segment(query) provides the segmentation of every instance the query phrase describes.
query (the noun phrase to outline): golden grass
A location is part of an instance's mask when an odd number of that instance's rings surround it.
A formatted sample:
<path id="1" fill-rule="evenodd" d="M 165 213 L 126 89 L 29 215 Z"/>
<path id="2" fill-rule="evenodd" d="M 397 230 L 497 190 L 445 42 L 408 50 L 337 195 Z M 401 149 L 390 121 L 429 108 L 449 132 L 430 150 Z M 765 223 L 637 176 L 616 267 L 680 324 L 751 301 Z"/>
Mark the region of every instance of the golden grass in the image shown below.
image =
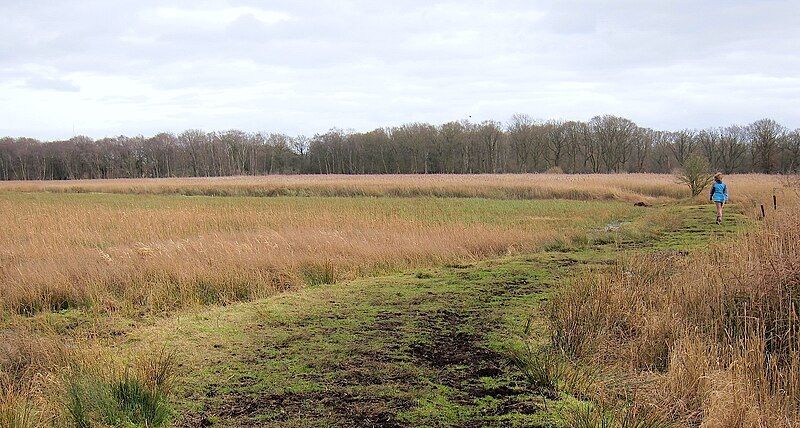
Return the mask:
<path id="1" fill-rule="evenodd" d="M 0 425 L 37 426 L 62 423 L 65 374 L 77 367 L 105 366 L 116 371 L 123 366 L 94 335 L 107 339 L 131 329 L 129 319 L 200 305 L 255 299 L 283 290 L 408 267 L 454 262 L 510 252 L 535 251 L 548 242 L 579 236 L 610 221 L 636 216 L 631 201 L 670 203 L 689 194 L 670 175 L 632 175 L 318 176 L 239 177 L 232 178 L 0 183 L 0 355 Z M 627 361 L 636 368 L 658 368 L 653 361 L 670 368 L 658 397 L 674 397 L 673 413 L 688 420 L 717 408 L 730 408 L 732 400 L 752 400 L 753 389 L 731 388 L 747 373 L 749 359 L 736 370 L 720 369 L 724 347 L 705 336 L 703 342 L 677 335 L 671 324 L 674 316 L 684 327 L 691 313 L 707 321 L 701 299 L 705 289 L 697 288 L 682 312 L 664 303 L 681 297 L 662 279 L 663 264 L 653 264 L 658 280 L 640 283 L 635 293 L 627 293 L 635 284 L 605 280 L 606 296 L 594 296 L 618 317 L 605 322 L 626 334 L 613 341 L 587 334 L 586 349 L 603 349 L 608 361 Z M 773 176 L 745 175 L 727 178 L 734 201 L 753 209 L 782 181 Z M 671 353 L 665 342 L 680 337 L 686 352 Z M 759 402 L 785 409 L 785 403 L 763 394 Z M 73 330 L 72 322 L 92 324 Z M 56 317 L 48 311 L 69 309 Z M 304 197 L 246 197 L 296 195 Z M 233 196 L 224 198 L 180 195 Z"/>
<path id="2" fill-rule="evenodd" d="M 636 215 L 632 204 L 609 201 L 538 201 L 416 197 L 395 198 L 273 197 L 191 197 L 165 195 L 86 194 L 0 192 L 0 261 L 0 419 L 21 426 L 63 424 L 64 414 L 60 400 L 69 384 L 64 379 L 74 368 L 107 366 L 119 371 L 122 366 L 96 336 L 109 339 L 130 329 L 131 321 L 193 306 L 255 299 L 284 290 L 408 267 L 465 261 L 508 252 L 533 251 L 552 240 L 565 240 L 590 228 L 600 228 L 607 222 Z M 56 317 L 49 317 L 48 311 L 64 311 Z M 71 319 L 85 327 L 71 326 Z"/>
<path id="3" fill-rule="evenodd" d="M 102 311 L 130 310 L 161 311 L 198 304 L 247 300 L 311 283 L 329 282 L 404 267 L 476 258 L 511 251 L 536 249 L 541 243 L 563 237 L 587 226 L 629 215 L 633 208 L 626 204 L 603 202 L 588 204 L 571 201 L 494 201 L 475 199 L 396 198 L 225 198 L 87 194 L 0 193 L 0 211 L 9 214 L 0 219 L 0 288 L 5 293 L 0 308 L 20 314 L 88 305 Z"/>
<path id="4" fill-rule="evenodd" d="M 79 381 L 84 396 L 81 403 L 84 407 L 86 402 L 103 400 L 102 390 L 87 387 L 95 386 L 106 387 L 124 380 L 132 380 L 149 390 L 165 394 L 169 392 L 177 363 L 172 354 L 161 348 L 146 345 L 142 353 L 132 356 L 114 353 L 100 341 L 82 340 L 31 330 L 22 325 L 0 331 L 0 427 L 18 428 L 37 428 L 47 426 L 69 427 L 78 425 L 70 413 L 73 405 L 72 390 Z M 122 426 L 120 420 L 116 423 L 101 426 Z"/>
<path id="5" fill-rule="evenodd" d="M 200 178 L 138 179 L 56 181 L 20 181 L 0 182 L 0 190 L 14 191 L 87 192 L 229 196 L 420 196 L 453 197 L 481 197 L 499 199 L 563 199 L 590 200 L 594 199 L 649 200 L 656 198 L 679 198 L 688 196 L 688 191 L 670 175 L 648 174 L 594 174 L 590 175 L 540 174 L 498 174 L 494 175 L 313 175 Z M 764 176 L 744 175 L 734 179 L 761 186 L 765 181 Z"/>
<path id="6" fill-rule="evenodd" d="M 611 368 L 623 377 L 633 378 L 622 391 L 598 393 L 598 400 L 609 399 L 602 394 L 624 394 L 633 387 L 642 390 L 636 397 L 639 403 L 687 426 L 716 427 L 790 427 L 800 424 L 800 293 L 800 218 L 794 209 L 798 206 L 795 199 L 790 199 L 792 205 L 781 211 L 770 212 L 763 228 L 714 246 L 709 250 L 687 258 L 659 254 L 626 260 L 612 273 L 591 273 L 565 289 L 554 299 L 552 307 L 554 342 L 566 354 L 598 366 Z"/>

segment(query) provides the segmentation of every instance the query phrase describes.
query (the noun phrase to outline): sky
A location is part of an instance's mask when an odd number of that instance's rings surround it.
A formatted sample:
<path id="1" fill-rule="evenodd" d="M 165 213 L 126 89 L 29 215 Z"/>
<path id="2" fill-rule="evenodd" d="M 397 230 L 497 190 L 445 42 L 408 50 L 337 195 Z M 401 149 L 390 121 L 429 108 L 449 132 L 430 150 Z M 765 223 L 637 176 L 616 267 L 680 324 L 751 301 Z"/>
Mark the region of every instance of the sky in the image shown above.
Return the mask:
<path id="1" fill-rule="evenodd" d="M 77 134 L 95 137 L 179 132 L 186 129 L 263 131 L 312 136 L 334 127 L 360 131 L 412 122 L 442 123 L 460 119 L 505 121 L 518 112 L 538 119 L 587 120 L 598 114 L 618 114 L 650 128 L 669 130 L 743 124 L 768 116 L 791 128 L 800 127 L 800 1 L 667 0 L 585 1 L 562 0 L 518 1 L 212 1 L 0 1 L 0 136 L 25 136 L 43 139 L 65 139 Z"/>

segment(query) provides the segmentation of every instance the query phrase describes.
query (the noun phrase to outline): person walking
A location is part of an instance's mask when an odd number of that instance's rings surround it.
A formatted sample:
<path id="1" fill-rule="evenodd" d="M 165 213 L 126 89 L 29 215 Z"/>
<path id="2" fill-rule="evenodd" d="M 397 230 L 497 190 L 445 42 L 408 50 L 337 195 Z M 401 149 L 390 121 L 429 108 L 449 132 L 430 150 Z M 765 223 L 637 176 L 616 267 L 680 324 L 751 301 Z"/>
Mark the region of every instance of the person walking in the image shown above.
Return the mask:
<path id="1" fill-rule="evenodd" d="M 728 192 L 727 185 L 722 180 L 722 174 L 718 172 L 714 176 L 714 181 L 712 184 L 710 194 L 710 200 L 714 202 L 716 206 L 716 223 L 721 225 L 723 217 L 723 208 L 728 199 Z"/>

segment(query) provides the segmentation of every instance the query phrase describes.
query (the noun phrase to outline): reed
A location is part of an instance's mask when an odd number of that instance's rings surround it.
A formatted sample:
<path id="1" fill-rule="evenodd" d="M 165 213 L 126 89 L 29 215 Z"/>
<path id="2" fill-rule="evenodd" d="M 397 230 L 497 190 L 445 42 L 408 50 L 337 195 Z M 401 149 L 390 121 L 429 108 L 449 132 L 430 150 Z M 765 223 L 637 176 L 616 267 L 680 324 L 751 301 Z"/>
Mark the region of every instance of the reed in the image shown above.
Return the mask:
<path id="1" fill-rule="evenodd" d="M 575 174 L 493 174 L 489 175 L 333 175 L 247 176 L 202 178 L 130 179 L 54 181 L 14 181 L 0 182 L 0 191 L 87 193 L 85 192 L 227 196 L 382 196 L 407 197 L 423 196 L 442 197 L 479 197 L 497 199 L 524 199 L 623 200 L 627 201 L 682 198 L 688 196 L 688 191 L 670 175 L 648 174 Z M 757 179 L 753 182 L 763 183 L 764 179 Z"/>
<path id="2" fill-rule="evenodd" d="M 402 198 L 226 198 L 90 194 L 0 193 L 0 211 L 9 214 L 0 219 L 0 288 L 3 293 L 0 309 L 23 314 L 87 306 L 105 313 L 124 310 L 161 312 L 194 305 L 249 300 L 310 284 L 335 281 L 402 268 L 476 258 L 513 251 L 533 250 L 544 242 L 566 236 L 586 226 L 626 216 L 633 210 L 628 205 L 606 202 L 588 204 L 566 201 L 493 201 L 472 199 Z"/>
<path id="3" fill-rule="evenodd" d="M 640 255 L 622 262 L 610 272 L 591 272 L 560 292 L 550 305 L 554 345 L 574 359 L 614 370 L 633 380 L 617 392 L 622 398 L 630 388 L 646 389 L 635 399 L 682 425 L 710 427 L 791 427 L 800 423 L 800 271 L 800 218 L 793 209 L 770 213 L 763 227 L 686 258 L 664 254 Z"/>

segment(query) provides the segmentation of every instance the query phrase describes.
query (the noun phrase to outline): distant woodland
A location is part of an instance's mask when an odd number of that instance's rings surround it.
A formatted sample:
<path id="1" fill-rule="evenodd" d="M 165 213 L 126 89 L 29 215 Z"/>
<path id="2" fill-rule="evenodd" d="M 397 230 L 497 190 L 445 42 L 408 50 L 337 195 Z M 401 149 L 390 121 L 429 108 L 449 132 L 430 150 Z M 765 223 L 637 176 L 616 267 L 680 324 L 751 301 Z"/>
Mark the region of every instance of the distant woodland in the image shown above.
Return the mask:
<path id="1" fill-rule="evenodd" d="M 589 121 L 536 121 L 525 115 L 515 115 L 507 124 L 491 121 L 479 123 L 464 121 L 435 125 L 415 123 L 363 132 L 352 132 L 336 129 L 310 137 L 293 137 L 277 133 L 251 133 L 234 130 L 211 133 L 191 129 L 180 134 L 162 133 L 151 137 L 123 136 L 95 140 L 81 135 L 62 141 L 40 141 L 29 138 L 0 138 L 0 180 L 53 180 L 107 178 L 221 176 L 305 173 L 314 174 L 475 173 L 561 172 L 570 173 L 645 172 L 665 173 L 673 171 L 693 155 L 705 157 L 714 169 L 724 172 L 792 173 L 800 171 L 800 130 L 791 130 L 770 119 L 763 119 L 745 126 L 732 126 L 700 130 L 658 131 L 638 126 L 629 119 L 608 115 L 595 117 Z"/>

